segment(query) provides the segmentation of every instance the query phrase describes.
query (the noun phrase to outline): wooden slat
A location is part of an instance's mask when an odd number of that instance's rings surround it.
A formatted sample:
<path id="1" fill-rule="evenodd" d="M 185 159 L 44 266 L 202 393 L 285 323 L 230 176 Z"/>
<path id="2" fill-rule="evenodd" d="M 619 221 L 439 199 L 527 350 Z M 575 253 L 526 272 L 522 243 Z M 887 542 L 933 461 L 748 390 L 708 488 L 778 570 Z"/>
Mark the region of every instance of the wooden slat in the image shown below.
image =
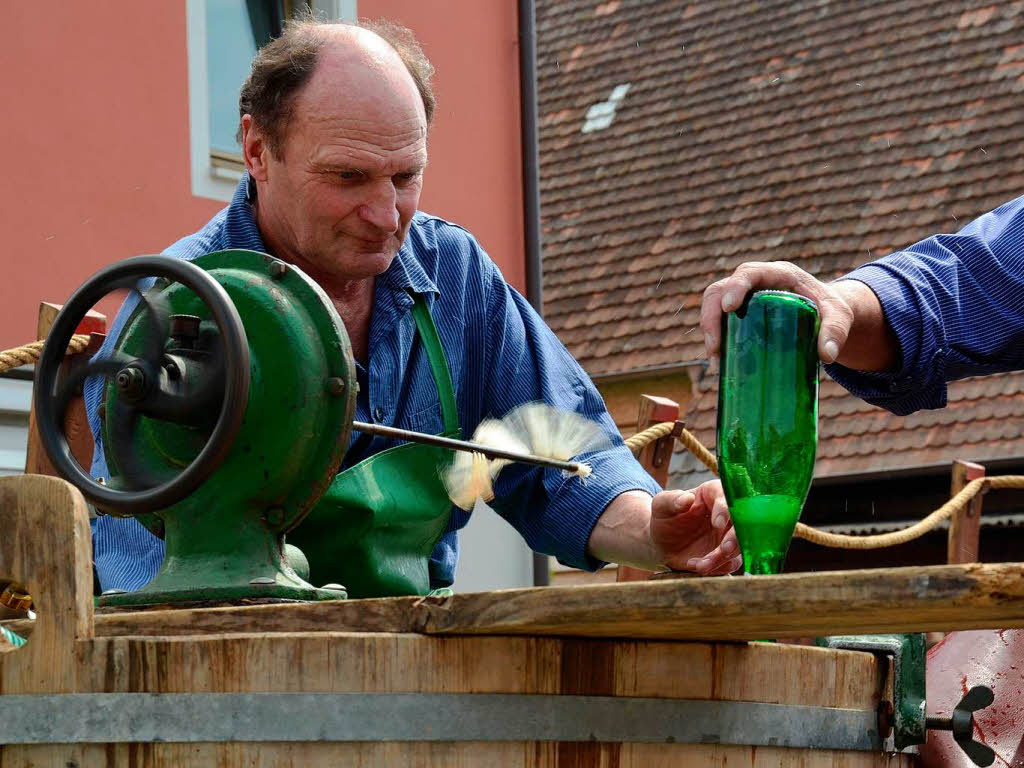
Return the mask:
<path id="1" fill-rule="evenodd" d="M 952 564 L 979 562 L 979 548 L 980 526 L 982 510 L 983 494 L 977 494 L 962 511 L 950 518 L 950 524 L 947 542 L 947 563 Z M 961 460 L 955 460 L 952 467 L 951 490 L 951 497 L 956 495 L 972 480 L 985 476 L 985 468 L 979 464 Z"/>
<path id="2" fill-rule="evenodd" d="M 74 642 L 92 637 L 93 608 L 89 520 L 84 499 L 76 488 L 60 479 L 36 475 L 0 477 L 0 583 L 16 582 L 28 589 L 38 615 L 28 644 L 19 650 L 3 654 L 0 660 L 0 693 L 57 693 L 74 691 L 76 676 Z"/>
<path id="3" fill-rule="evenodd" d="M 549 636 L 612 637 L 700 640 L 739 640 L 864 633 L 1024 627 L 1024 564 L 974 564 L 965 565 L 786 574 L 773 576 L 666 579 L 644 582 L 521 589 L 459 595 L 446 598 L 395 598 L 304 604 L 143 611 L 96 614 L 95 635 L 187 635 L 260 632 L 411 632 L 446 635 L 527 634 Z"/>
<path id="4" fill-rule="evenodd" d="M 670 435 L 653 442 L 640 451 L 638 461 L 663 489 L 667 486 L 670 461 L 676 438 Z M 642 431 L 655 424 L 667 421 L 675 421 L 679 418 L 680 410 L 679 404 L 667 398 L 643 394 L 640 399 L 637 424 L 637 432 Z M 618 565 L 616 576 L 617 582 L 634 581 L 643 581 L 650 578 L 651 572 L 642 569 L 624 565 Z"/>

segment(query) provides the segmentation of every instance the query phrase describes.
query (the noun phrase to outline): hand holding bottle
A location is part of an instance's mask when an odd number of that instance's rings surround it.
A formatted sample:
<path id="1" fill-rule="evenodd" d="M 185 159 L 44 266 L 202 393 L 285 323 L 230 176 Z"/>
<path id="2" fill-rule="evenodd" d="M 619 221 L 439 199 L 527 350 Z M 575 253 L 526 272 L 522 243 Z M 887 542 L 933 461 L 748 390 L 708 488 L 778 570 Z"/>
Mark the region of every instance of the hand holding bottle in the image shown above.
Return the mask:
<path id="1" fill-rule="evenodd" d="M 701 314 L 701 328 L 704 333 L 706 350 L 709 360 L 719 354 L 721 314 L 735 311 L 751 291 L 763 289 L 787 290 L 808 297 L 817 305 L 821 323 L 818 344 L 818 355 L 824 363 L 838 362 L 846 367 L 866 371 L 892 370 L 899 364 L 900 352 L 898 340 L 886 322 L 878 299 L 868 286 L 854 279 L 824 283 L 794 264 L 780 261 L 743 263 L 729 276 L 710 285 L 704 291 Z"/>

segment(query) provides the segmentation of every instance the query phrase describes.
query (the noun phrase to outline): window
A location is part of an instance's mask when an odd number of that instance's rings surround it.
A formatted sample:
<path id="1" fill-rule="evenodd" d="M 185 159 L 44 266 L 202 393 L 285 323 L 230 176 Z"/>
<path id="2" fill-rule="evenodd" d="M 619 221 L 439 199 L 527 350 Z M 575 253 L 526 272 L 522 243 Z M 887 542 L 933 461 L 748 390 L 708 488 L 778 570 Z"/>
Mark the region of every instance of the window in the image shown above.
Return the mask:
<path id="1" fill-rule="evenodd" d="M 187 0 L 187 8 L 192 191 L 194 195 L 228 201 L 244 169 L 240 148 L 235 139 L 238 120 L 238 94 L 257 49 L 279 33 L 284 20 L 298 13 L 309 11 L 324 19 L 356 20 L 356 0 Z"/>

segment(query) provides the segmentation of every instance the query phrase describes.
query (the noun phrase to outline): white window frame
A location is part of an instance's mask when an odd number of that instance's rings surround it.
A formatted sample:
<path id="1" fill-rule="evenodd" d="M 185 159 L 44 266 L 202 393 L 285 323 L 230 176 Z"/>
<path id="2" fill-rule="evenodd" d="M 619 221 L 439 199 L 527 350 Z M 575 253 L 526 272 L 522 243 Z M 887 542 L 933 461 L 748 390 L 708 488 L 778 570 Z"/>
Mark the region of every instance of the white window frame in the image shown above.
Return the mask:
<path id="1" fill-rule="evenodd" d="M 209 131 L 209 93 L 207 73 L 207 57 L 206 0 L 186 0 L 187 30 L 187 50 L 189 74 L 189 115 L 190 133 L 191 187 L 193 196 L 230 201 L 244 168 L 238 157 L 211 151 Z M 319 17 L 334 20 L 357 20 L 357 0 L 311 0 L 311 7 Z"/>

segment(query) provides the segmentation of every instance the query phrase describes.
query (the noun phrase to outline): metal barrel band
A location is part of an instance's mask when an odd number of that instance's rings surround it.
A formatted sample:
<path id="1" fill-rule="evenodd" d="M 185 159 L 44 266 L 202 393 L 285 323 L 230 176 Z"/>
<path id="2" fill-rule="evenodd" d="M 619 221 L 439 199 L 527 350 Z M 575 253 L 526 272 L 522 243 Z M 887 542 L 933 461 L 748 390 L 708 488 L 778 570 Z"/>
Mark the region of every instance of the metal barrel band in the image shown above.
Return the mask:
<path id="1" fill-rule="evenodd" d="M 366 742 L 423 741 L 432 742 L 499 741 L 697 743 L 870 751 L 882 749 L 875 711 L 747 702 L 563 695 L 380 693 L 93 693 L 0 696 L 0 744 L 203 742 Z"/>

